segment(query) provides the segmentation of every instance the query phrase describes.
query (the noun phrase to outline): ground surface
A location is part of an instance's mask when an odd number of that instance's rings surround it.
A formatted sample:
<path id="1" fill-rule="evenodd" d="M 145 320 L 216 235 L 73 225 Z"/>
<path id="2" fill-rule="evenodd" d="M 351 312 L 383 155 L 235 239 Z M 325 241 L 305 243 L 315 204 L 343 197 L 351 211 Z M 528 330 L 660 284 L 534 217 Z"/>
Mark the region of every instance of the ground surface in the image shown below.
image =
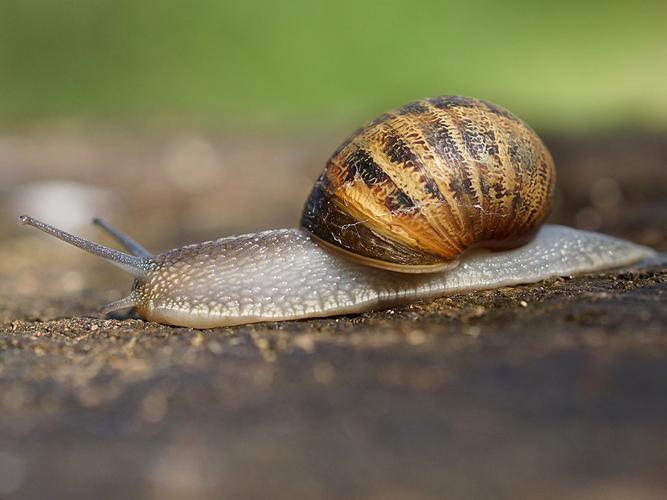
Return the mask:
<path id="1" fill-rule="evenodd" d="M 86 133 L 63 126 L 0 139 L 0 413 L 0 497 L 5 498 L 264 498 L 606 498 L 664 498 L 667 484 L 667 265 L 656 262 L 602 275 L 556 279 L 534 285 L 468 294 L 361 316 L 201 331 L 167 327 L 134 319 L 96 317 L 96 306 L 123 296 L 132 280 L 106 264 L 15 224 L 13 217 L 24 211 L 108 243 L 104 236 L 81 225 L 94 213 L 104 215 L 155 250 L 235 232 L 293 225 L 310 183 L 335 139 L 296 142 L 249 140 L 226 143 L 191 135 L 136 139 Z M 622 134 L 584 141 L 552 138 L 549 142 L 559 167 L 559 196 L 553 221 L 605 231 L 667 251 L 667 140 L 661 137 Z M 52 184 L 54 178 L 78 184 Z M 77 206 L 75 215 L 62 207 Z"/>

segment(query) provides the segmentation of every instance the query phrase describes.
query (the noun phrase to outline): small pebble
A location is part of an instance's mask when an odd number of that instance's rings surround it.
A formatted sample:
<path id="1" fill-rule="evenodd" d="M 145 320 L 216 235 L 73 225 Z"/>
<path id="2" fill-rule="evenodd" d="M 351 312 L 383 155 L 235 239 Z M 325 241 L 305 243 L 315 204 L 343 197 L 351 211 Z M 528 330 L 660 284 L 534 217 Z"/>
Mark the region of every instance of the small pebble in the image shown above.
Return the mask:
<path id="1" fill-rule="evenodd" d="M 328 384 L 332 382 L 335 377 L 335 371 L 332 365 L 328 362 L 324 361 L 321 361 L 314 364 L 313 369 L 313 376 L 316 381 L 321 384 Z"/>
<path id="2" fill-rule="evenodd" d="M 411 345 L 421 345 L 426 341 L 426 337 L 425 333 L 421 330 L 413 330 L 408 333 L 406 338 L 408 343 Z"/>
<path id="3" fill-rule="evenodd" d="M 215 341 L 211 341 L 208 345 L 208 349 L 214 354 L 221 354 L 223 350 L 222 346 L 219 342 Z"/>
<path id="4" fill-rule="evenodd" d="M 474 338 L 478 338 L 481 333 L 481 328 L 477 326 L 472 326 L 464 330 L 464 333 Z"/>

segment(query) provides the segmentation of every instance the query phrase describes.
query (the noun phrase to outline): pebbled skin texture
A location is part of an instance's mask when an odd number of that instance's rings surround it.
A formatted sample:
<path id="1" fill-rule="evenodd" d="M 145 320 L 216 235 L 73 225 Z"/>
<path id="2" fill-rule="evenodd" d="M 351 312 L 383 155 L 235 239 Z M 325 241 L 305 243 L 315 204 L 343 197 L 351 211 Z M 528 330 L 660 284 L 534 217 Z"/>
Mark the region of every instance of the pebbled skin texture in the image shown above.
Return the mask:
<path id="1" fill-rule="evenodd" d="M 305 231 L 298 229 L 275 230 L 227 238 L 172 250 L 155 257 L 146 276 L 136 280 L 132 294 L 140 315 L 146 319 L 169 324 L 199 328 L 207 328 L 270 321 L 278 321 L 356 313 L 398 305 L 468 290 L 486 289 L 539 281 L 549 277 L 587 273 L 628 265 L 656 254 L 651 249 L 608 236 L 555 225 L 544 225 L 530 243 L 513 250 L 497 252 L 474 250 L 462 254 L 459 267 L 445 272 L 428 274 L 406 274 L 366 267 L 322 248 Z"/>

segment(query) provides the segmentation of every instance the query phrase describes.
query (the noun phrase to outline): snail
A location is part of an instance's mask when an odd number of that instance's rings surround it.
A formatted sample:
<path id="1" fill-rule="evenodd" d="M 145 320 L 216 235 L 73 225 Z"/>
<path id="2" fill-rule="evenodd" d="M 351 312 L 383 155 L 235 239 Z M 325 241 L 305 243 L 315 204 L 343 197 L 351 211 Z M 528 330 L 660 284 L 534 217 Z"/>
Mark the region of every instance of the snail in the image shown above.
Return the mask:
<path id="1" fill-rule="evenodd" d="M 551 155 L 536 133 L 509 111 L 483 100 L 454 96 L 421 99 L 384 114 L 357 130 L 333 153 L 307 199 L 298 229 L 281 229 L 224 238 L 171 250 L 154 256 L 129 237 L 102 220 L 94 220 L 130 253 L 125 253 L 70 234 L 24 215 L 19 221 L 108 260 L 136 276 L 130 295 L 101 309 L 103 313 L 134 307 L 142 318 L 172 325 L 202 328 L 351 314 L 415 302 L 456 292 L 536 282 L 549 277 L 587 273 L 625 266 L 655 255 L 652 249 L 601 234 L 543 223 L 550 211 L 556 173 Z"/>

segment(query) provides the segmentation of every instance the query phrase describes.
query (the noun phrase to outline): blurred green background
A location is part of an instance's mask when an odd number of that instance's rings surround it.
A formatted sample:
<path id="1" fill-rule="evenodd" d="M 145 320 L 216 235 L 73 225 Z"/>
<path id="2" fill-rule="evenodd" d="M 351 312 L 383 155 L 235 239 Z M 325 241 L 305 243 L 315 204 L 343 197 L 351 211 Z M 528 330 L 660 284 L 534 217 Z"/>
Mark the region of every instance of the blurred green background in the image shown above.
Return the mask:
<path id="1" fill-rule="evenodd" d="M 288 2 L 196 0 L 2 0 L 0 10 L 0 126 L 7 129 L 51 117 L 75 117 L 87 120 L 167 126 L 177 124 L 243 129 L 254 127 L 271 130 L 297 129 L 319 123 L 332 126 L 369 118 L 381 111 L 419 97 L 442 94 L 462 94 L 483 97 L 506 106 L 539 128 L 579 131 L 635 127 L 667 129 L 667 2 L 660 0 L 640 2 L 620 1 L 446 1 L 435 0 L 367 2 L 351 0 L 328 2 L 293 0 Z"/>

